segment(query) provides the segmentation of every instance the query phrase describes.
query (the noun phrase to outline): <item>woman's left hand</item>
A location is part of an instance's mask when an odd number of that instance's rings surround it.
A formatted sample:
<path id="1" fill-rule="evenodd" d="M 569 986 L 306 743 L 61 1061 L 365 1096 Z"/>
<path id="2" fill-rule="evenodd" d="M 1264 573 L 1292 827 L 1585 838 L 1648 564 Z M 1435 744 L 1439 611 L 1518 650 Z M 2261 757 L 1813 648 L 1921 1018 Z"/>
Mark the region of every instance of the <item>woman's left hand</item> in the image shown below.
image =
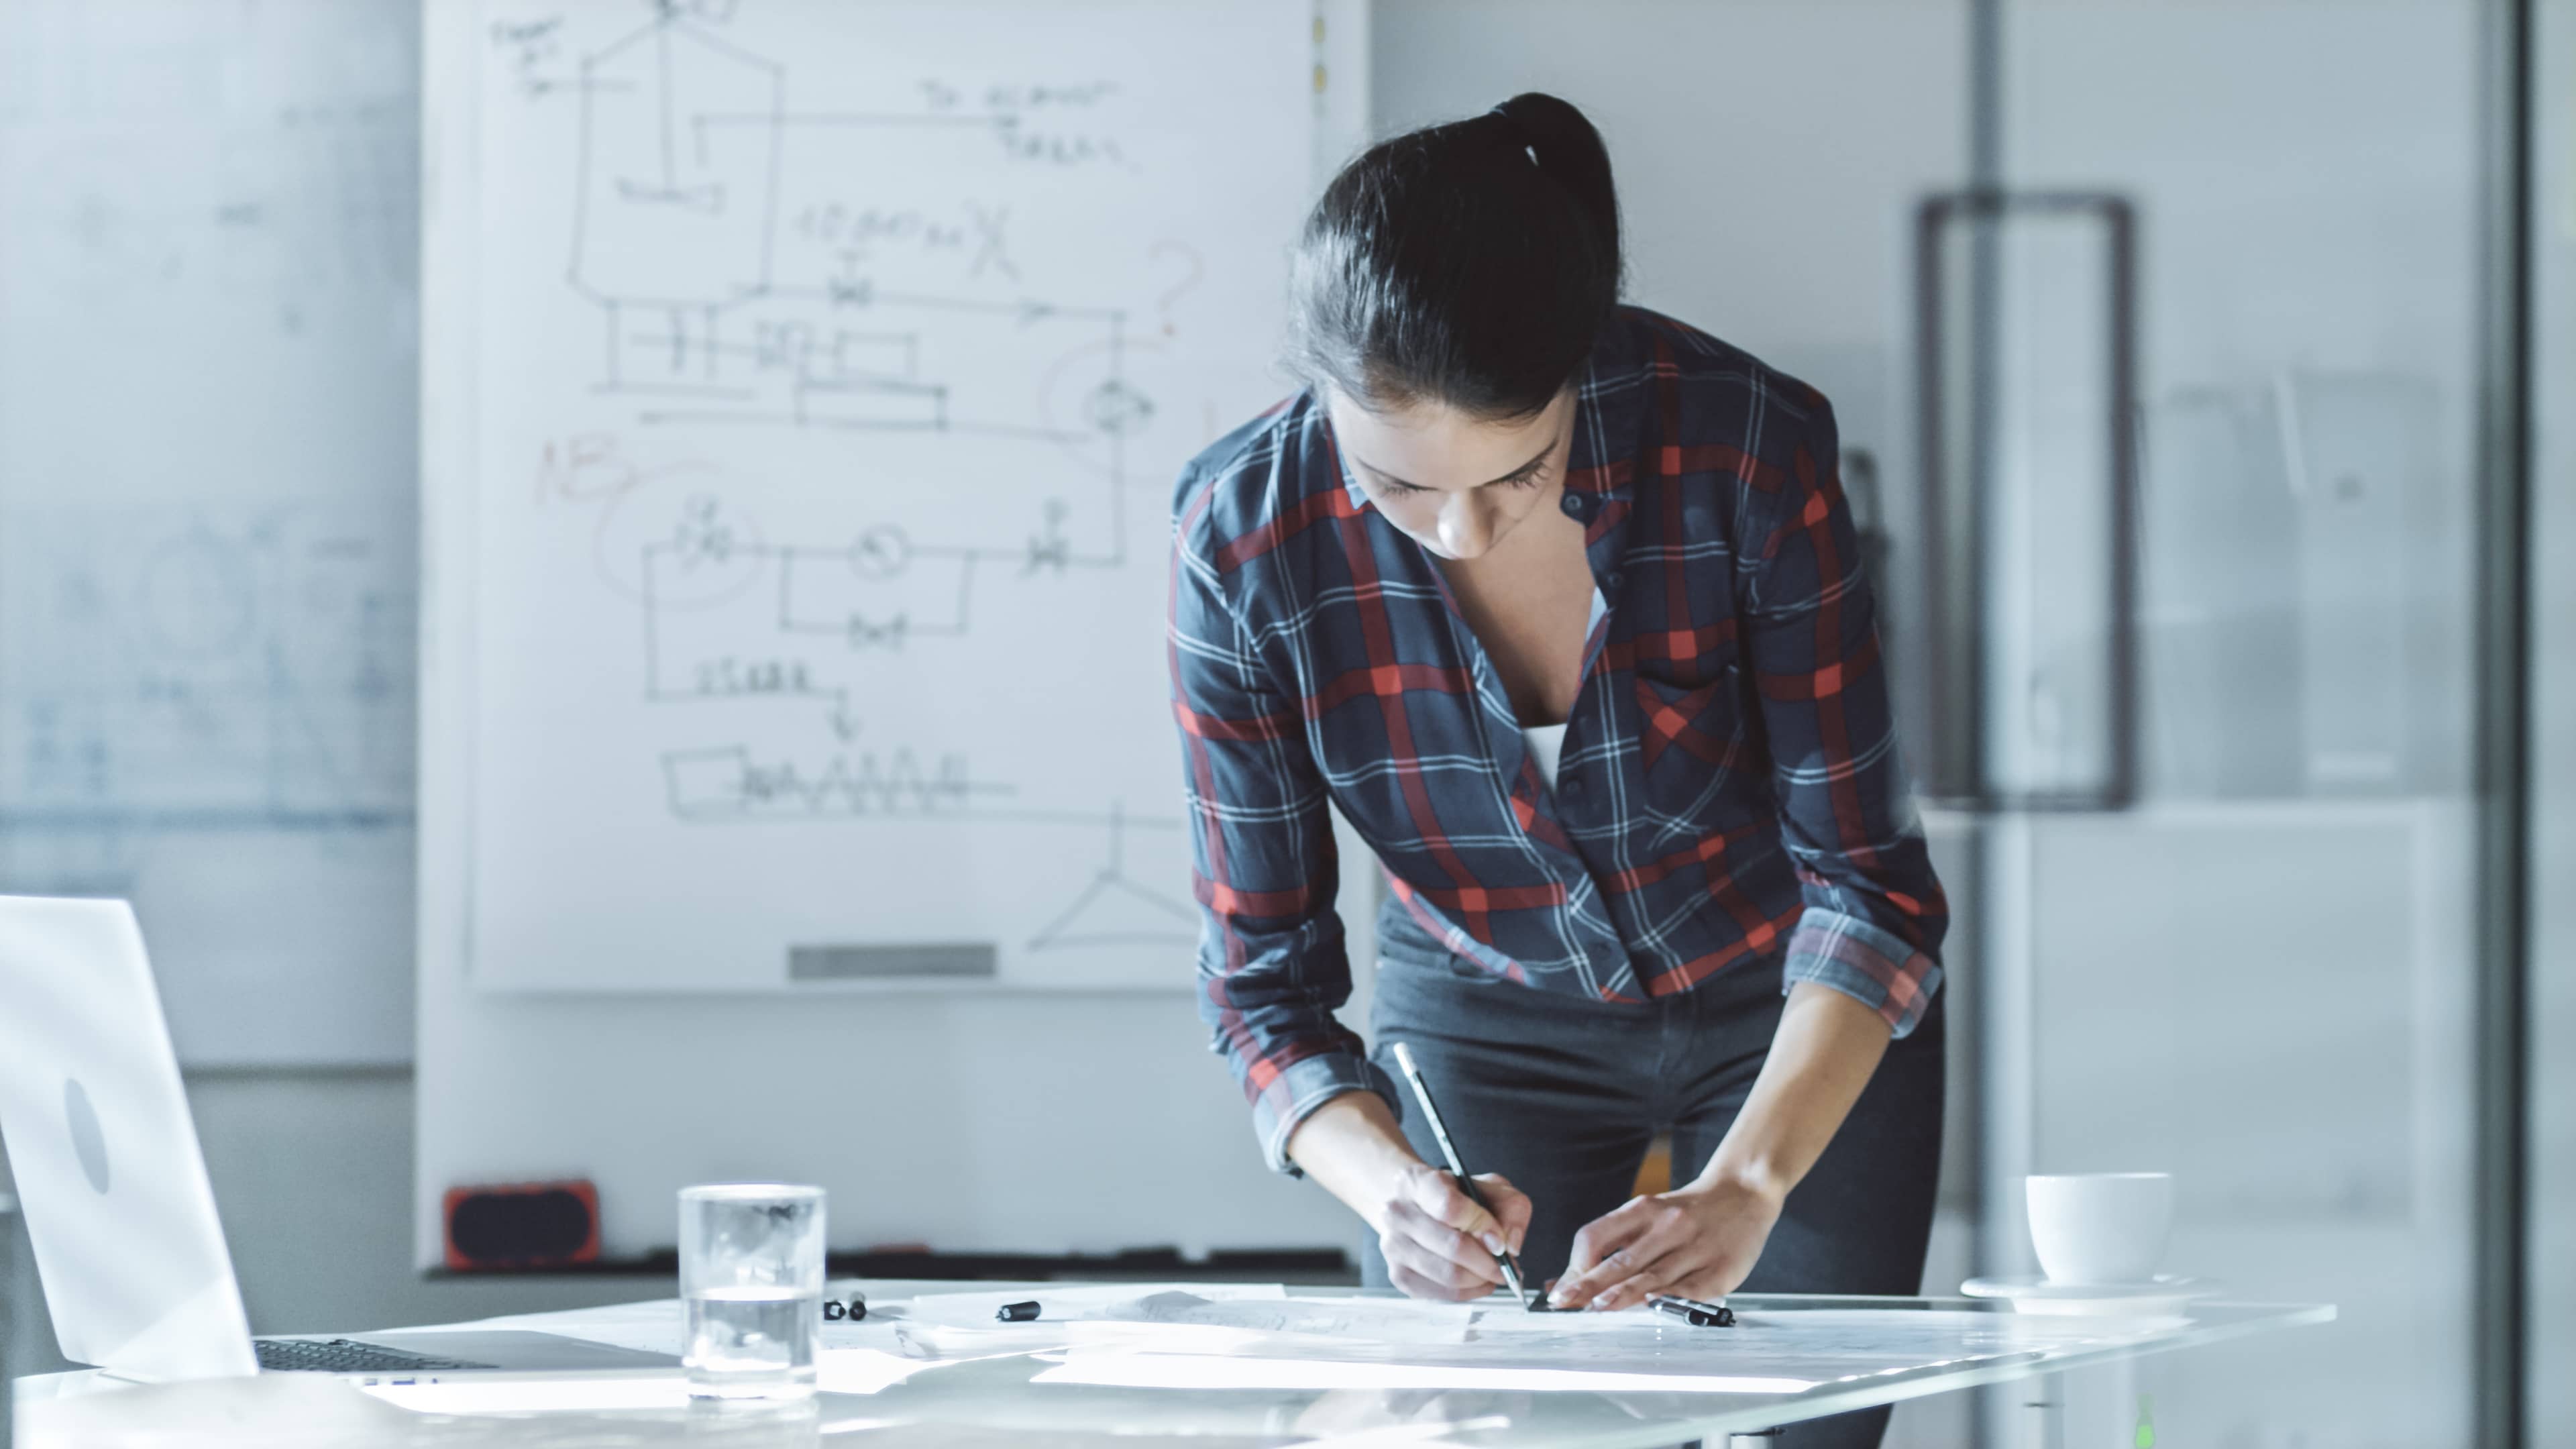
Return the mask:
<path id="1" fill-rule="evenodd" d="M 1551 1288 L 1549 1299 L 1552 1308 L 1616 1310 L 1643 1304 L 1651 1294 L 1665 1293 L 1700 1299 L 1716 1299 L 1736 1289 L 1750 1273 L 1780 1213 L 1782 1195 L 1737 1179 L 1721 1178 L 1632 1199 L 1577 1231 L 1566 1273 Z"/>

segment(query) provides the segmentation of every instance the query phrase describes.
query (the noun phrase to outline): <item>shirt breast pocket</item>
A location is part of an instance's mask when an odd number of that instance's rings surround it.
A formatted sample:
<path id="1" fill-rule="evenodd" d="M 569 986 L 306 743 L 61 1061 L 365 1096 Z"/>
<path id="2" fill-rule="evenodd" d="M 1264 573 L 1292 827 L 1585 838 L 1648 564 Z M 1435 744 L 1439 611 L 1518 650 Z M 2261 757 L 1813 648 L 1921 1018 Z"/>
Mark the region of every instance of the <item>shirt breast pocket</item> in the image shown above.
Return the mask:
<path id="1" fill-rule="evenodd" d="M 1640 714 L 1639 739 L 1640 761 L 1650 783 L 1680 784 L 1695 794 L 1713 776 L 1745 767 L 1751 749 L 1740 667 L 1730 650 L 1716 658 L 1703 657 L 1702 667 L 1640 663 L 1634 677 L 1634 694 Z"/>

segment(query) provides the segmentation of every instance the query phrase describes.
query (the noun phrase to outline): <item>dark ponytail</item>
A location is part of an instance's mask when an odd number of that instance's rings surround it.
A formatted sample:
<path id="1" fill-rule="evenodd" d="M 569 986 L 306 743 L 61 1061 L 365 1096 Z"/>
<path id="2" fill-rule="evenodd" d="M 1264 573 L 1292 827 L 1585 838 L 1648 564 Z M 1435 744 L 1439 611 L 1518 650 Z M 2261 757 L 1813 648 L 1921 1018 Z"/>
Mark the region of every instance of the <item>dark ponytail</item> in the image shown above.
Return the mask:
<path id="1" fill-rule="evenodd" d="M 1309 386 L 1328 383 L 1374 409 L 1435 401 L 1487 419 L 1522 419 L 1543 410 L 1581 367 L 1618 300 L 1622 271 L 1617 205 L 1608 155 L 1597 132 L 1577 108 L 1551 95 L 1529 92 L 1473 118 L 1410 132 L 1371 147 L 1336 176 L 1306 221 L 1293 269 L 1288 363 Z"/>

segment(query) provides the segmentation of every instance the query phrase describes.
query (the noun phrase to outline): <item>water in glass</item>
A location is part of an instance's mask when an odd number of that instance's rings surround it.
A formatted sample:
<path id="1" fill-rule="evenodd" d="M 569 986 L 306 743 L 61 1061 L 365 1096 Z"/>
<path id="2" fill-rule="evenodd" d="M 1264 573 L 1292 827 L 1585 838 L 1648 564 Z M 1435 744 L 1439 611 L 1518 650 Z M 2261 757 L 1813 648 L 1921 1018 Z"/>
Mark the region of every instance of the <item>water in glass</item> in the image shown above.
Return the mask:
<path id="1" fill-rule="evenodd" d="M 812 1384 L 814 1377 L 814 1347 L 819 1334 L 821 1297 L 789 1288 L 737 1287 L 703 1291 L 686 1298 L 687 1326 L 685 1356 L 695 1393 L 722 1396 L 733 1392 L 772 1397 L 780 1385 Z"/>
<path id="2" fill-rule="evenodd" d="M 823 1282 L 824 1204 L 820 1188 L 778 1184 L 727 1184 L 686 1188 L 680 1194 L 680 1278 L 687 1319 L 683 1357 L 694 1394 L 704 1397 L 781 1398 L 812 1394 Z"/>

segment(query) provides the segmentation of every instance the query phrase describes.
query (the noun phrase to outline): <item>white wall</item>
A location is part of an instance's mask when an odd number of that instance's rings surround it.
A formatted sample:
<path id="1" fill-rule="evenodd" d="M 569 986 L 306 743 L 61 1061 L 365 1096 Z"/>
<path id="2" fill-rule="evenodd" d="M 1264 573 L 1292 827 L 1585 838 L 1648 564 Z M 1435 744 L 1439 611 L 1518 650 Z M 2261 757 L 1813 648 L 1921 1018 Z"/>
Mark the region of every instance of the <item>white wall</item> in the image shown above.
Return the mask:
<path id="1" fill-rule="evenodd" d="M 1835 401 L 1846 445 L 1886 450 L 1902 423 L 1892 377 L 1905 334 L 1902 260 L 1915 199 L 1959 184 L 1965 172 L 1965 5 L 1959 0 L 1622 0 L 1571 6 L 1554 0 L 1377 0 L 1373 23 L 1372 121 L 1382 134 L 1482 111 L 1522 90 L 1551 91 L 1581 106 L 1605 134 L 1623 206 L 1632 299 L 1710 331 L 1819 386 Z"/>

